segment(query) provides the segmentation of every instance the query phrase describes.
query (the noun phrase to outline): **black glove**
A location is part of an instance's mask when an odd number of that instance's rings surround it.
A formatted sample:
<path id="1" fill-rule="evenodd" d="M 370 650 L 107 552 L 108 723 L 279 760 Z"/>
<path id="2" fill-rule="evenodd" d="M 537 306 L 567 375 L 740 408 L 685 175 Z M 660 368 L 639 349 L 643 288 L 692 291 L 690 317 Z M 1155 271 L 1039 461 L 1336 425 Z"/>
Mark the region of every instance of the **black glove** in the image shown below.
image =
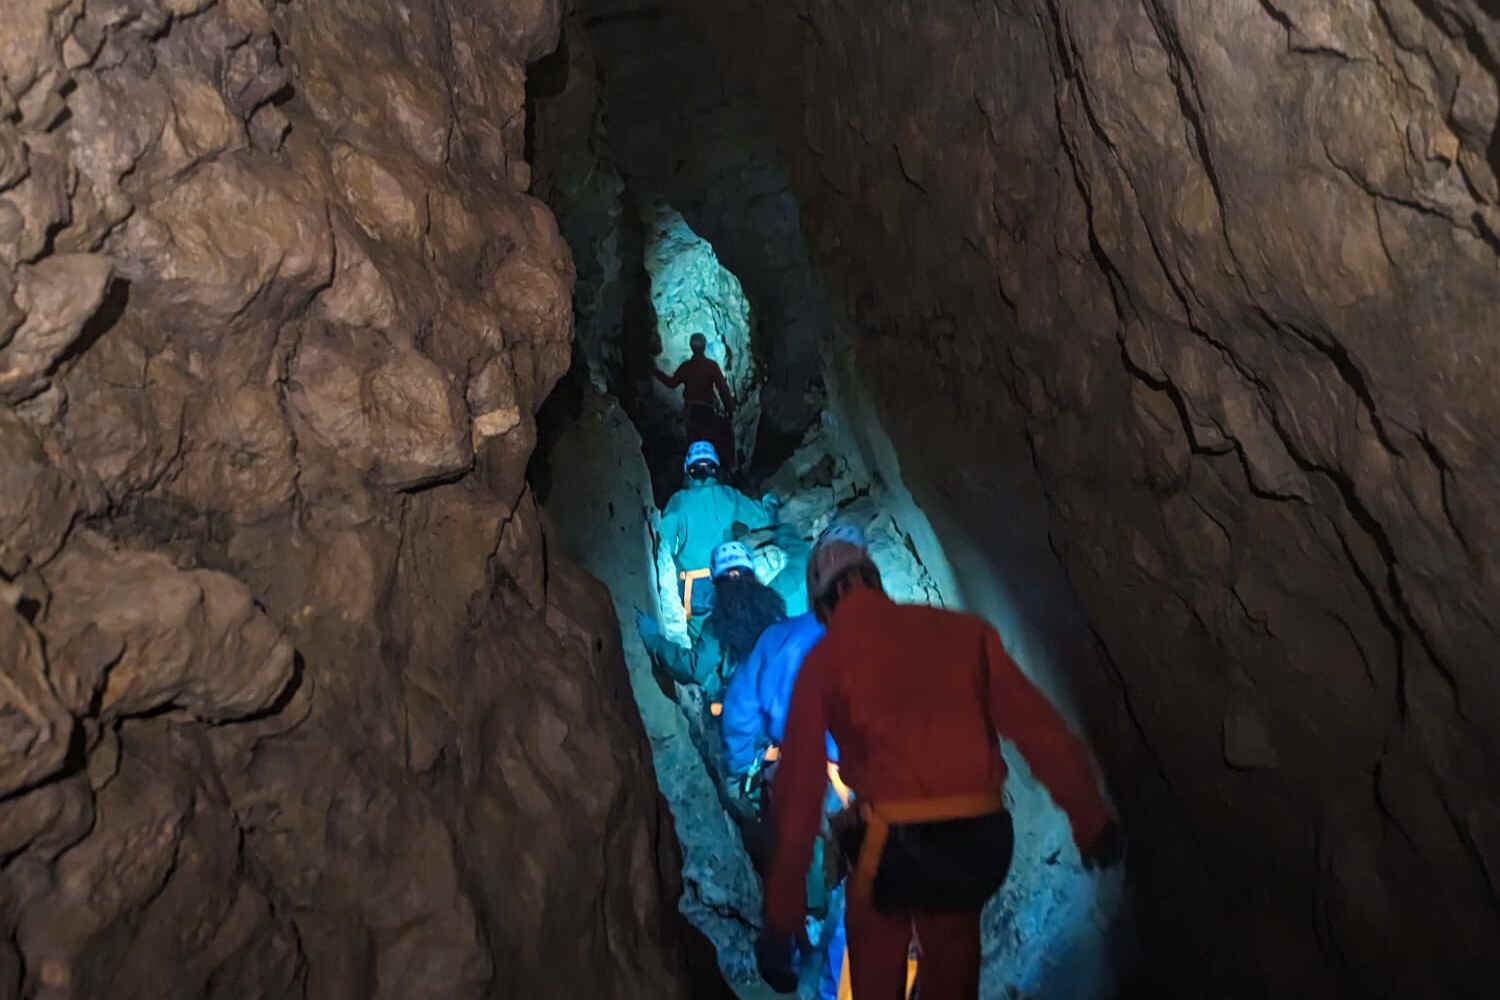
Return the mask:
<path id="1" fill-rule="evenodd" d="M 758 967 L 762 977 L 772 990 L 780 994 L 796 993 L 798 986 L 795 939 L 792 935 L 779 935 L 763 930 L 757 938 L 755 951 Z"/>
<path id="2" fill-rule="evenodd" d="M 1080 849 L 1080 857 L 1084 868 L 1090 870 L 1112 866 L 1119 863 L 1123 858 L 1125 843 L 1123 833 L 1117 822 L 1110 820 L 1103 829 L 1094 839 L 1092 843 Z"/>

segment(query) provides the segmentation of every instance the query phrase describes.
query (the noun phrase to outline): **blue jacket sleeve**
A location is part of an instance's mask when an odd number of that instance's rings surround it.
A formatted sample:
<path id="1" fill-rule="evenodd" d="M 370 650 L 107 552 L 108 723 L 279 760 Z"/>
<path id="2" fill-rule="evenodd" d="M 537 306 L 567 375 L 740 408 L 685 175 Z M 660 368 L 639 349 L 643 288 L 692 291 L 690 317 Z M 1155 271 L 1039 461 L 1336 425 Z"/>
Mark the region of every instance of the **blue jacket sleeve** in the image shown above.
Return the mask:
<path id="1" fill-rule="evenodd" d="M 742 775 L 750 771 L 766 744 L 762 730 L 761 715 L 757 690 L 757 680 L 764 658 L 761 648 L 758 644 L 745 662 L 736 671 L 729 683 L 723 699 L 722 726 L 726 758 L 726 772 L 732 775 Z"/>

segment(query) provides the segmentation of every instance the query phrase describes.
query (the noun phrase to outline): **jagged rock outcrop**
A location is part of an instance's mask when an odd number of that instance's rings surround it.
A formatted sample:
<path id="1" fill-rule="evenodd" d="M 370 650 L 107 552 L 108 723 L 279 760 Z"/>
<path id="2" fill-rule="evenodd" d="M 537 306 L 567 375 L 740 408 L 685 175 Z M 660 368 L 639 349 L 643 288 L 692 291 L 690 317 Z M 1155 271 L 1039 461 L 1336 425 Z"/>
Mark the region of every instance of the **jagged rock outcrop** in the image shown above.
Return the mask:
<path id="1" fill-rule="evenodd" d="M 1004 538 L 1007 514 L 1043 490 L 1052 540 L 1097 634 L 1061 656 L 1130 827 L 1144 934 L 1164 991 L 1177 995 L 1478 996 L 1492 992 L 1500 937 L 1499 700 L 1489 667 L 1500 626 L 1494 526 L 1500 522 L 1500 397 L 1496 397 L 1496 72 L 1500 10 L 1475 0 L 1232 0 L 1225 2 L 1038 0 L 951 6 L 813 0 L 785 3 L 677 4 L 779 117 L 814 246 L 861 332 L 853 348 L 923 507 L 977 539 Z M 1018 574 L 1045 542 L 1039 533 L 998 570 Z M 1020 596 L 1017 614 L 1045 633 L 1049 609 Z"/>
<path id="2" fill-rule="evenodd" d="M 560 3 L 327 0 L 21 0 L 0 12 L 0 607 L 0 997 L 274 997 L 687 996 L 674 844 L 627 687 L 608 593 L 546 547 L 524 472 L 535 441 L 534 412 L 569 362 L 573 267 L 549 211 L 526 194 L 524 68 L 556 44 Z"/>

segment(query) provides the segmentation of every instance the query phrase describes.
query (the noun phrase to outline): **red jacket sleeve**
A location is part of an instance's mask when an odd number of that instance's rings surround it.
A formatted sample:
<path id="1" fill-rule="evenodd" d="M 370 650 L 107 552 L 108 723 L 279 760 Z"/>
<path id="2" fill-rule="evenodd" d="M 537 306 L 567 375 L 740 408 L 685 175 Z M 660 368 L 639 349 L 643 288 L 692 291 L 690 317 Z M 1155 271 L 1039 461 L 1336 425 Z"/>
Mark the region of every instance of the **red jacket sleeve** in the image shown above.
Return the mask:
<path id="1" fill-rule="evenodd" d="M 827 773 L 824 735 L 827 728 L 826 666 L 815 650 L 804 660 L 793 689 L 773 786 L 775 831 L 773 853 L 765 891 L 765 925 L 772 933 L 792 934 L 800 927 L 805 911 L 805 879 L 811 860 L 814 841 L 820 826 Z"/>
<path id="2" fill-rule="evenodd" d="M 682 370 L 684 366 L 680 365 L 672 375 L 668 376 L 658 368 L 653 367 L 653 376 L 666 387 L 670 389 L 678 387 L 682 382 Z"/>
<path id="3" fill-rule="evenodd" d="M 1081 849 L 1090 846 L 1109 820 L 1108 808 L 1099 792 L 1089 754 L 1084 744 L 1073 735 L 1051 704 L 1020 670 L 1006 651 L 994 628 L 985 627 L 984 652 L 991 719 L 1001 734 L 1014 742 L 1037 778 L 1043 783 L 1070 821 L 1075 844 Z"/>

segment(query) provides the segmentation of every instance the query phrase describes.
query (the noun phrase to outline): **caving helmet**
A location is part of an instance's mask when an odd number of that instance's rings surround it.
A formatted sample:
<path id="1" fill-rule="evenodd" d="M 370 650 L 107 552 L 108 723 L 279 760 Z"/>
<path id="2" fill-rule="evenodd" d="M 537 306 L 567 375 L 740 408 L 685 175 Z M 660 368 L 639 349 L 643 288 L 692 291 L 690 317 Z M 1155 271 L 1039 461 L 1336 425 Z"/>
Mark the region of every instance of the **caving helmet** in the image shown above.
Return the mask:
<path id="1" fill-rule="evenodd" d="M 753 574 L 754 566 L 750 551 L 742 542 L 730 541 L 721 544 L 714 549 L 711 558 L 711 574 L 716 579 L 733 570 L 739 570 Z"/>
<path id="2" fill-rule="evenodd" d="M 717 451 L 711 442 L 703 440 L 691 443 L 684 461 L 684 471 L 695 479 L 703 479 L 717 475 L 721 463 Z"/>
<path id="3" fill-rule="evenodd" d="M 837 521 L 825 528 L 816 541 L 809 555 L 807 566 L 807 593 L 810 602 L 823 597 L 835 580 L 845 571 L 871 562 L 864 533 L 859 527 L 851 523 Z"/>

